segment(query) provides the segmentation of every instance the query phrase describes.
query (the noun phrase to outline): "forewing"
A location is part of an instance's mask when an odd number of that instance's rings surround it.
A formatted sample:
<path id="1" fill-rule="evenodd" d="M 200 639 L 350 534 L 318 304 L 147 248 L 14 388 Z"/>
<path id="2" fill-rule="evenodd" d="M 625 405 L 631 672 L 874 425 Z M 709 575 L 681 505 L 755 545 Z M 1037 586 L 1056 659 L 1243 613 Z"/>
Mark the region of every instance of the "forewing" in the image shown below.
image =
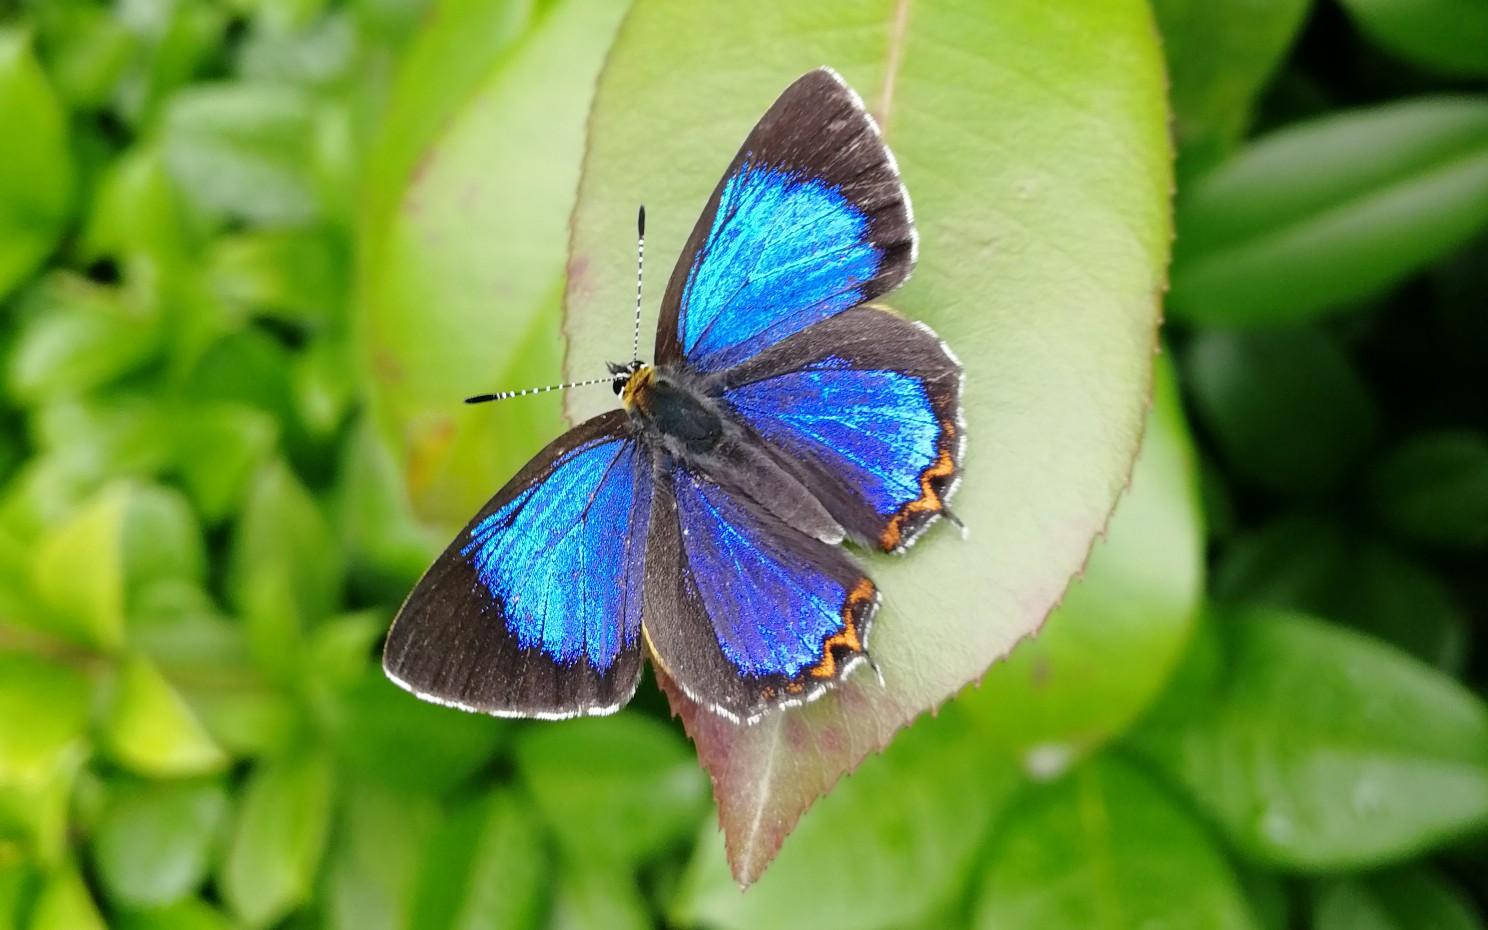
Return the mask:
<path id="1" fill-rule="evenodd" d="M 822 68 L 802 76 L 779 97 L 750 133 L 704 209 L 668 284 L 657 337 L 656 360 L 665 363 L 683 360 L 695 370 L 710 372 L 730 367 L 783 338 L 896 287 L 910 274 L 915 258 L 915 236 L 910 205 L 894 159 L 858 96 L 830 69 Z"/>
<path id="2" fill-rule="evenodd" d="M 638 682 L 642 663 L 639 636 L 646 536 L 652 497 L 651 459 L 631 433 L 628 417 L 618 409 L 585 422 L 545 448 L 487 504 L 431 567 L 405 602 L 387 638 L 383 667 L 393 681 L 425 700 L 495 715 L 552 718 L 612 713 L 630 699 Z"/>
<path id="3" fill-rule="evenodd" d="M 684 466 L 666 468 L 658 475 L 647 560 L 645 632 L 655 660 L 687 694 L 711 711 L 749 722 L 776 708 L 810 700 L 847 675 L 865 657 L 871 624 L 880 599 L 875 585 L 839 546 L 827 544 L 778 520 L 743 496 L 733 494 Z"/>
<path id="4" fill-rule="evenodd" d="M 929 328 L 877 307 L 857 307 L 798 333 L 722 375 L 723 399 L 854 538 L 890 552 L 903 550 L 943 512 L 960 477 L 965 432 L 960 414 L 961 366 Z"/>

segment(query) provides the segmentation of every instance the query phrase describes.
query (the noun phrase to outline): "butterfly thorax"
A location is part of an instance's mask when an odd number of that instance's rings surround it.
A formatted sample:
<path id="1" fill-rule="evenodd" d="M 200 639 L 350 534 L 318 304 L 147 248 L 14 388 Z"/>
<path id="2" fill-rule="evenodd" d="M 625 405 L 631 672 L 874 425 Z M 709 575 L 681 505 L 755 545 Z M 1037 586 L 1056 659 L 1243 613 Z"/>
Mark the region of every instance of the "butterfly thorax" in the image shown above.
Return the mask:
<path id="1" fill-rule="evenodd" d="M 642 430 L 681 448 L 692 455 L 704 454 L 713 449 L 724 436 L 725 424 L 713 401 L 701 390 L 665 369 L 645 365 L 634 372 L 625 383 L 621 395 L 623 405 Z"/>

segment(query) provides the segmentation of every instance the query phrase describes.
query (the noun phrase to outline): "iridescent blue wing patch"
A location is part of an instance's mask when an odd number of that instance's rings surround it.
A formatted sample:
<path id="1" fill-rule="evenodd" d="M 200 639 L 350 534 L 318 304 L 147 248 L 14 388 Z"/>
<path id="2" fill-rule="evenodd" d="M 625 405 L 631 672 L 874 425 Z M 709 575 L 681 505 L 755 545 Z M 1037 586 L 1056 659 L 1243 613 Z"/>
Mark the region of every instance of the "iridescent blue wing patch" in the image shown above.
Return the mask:
<path id="1" fill-rule="evenodd" d="M 909 546 L 944 510 L 960 475 L 965 430 L 959 418 L 962 369 L 941 341 L 926 327 L 876 307 L 858 307 L 802 331 L 721 375 L 723 401 L 749 426 L 854 539 L 893 553 Z"/>
<path id="2" fill-rule="evenodd" d="M 617 410 L 589 420 L 549 445 L 488 503 L 432 566 L 407 599 L 390 631 L 384 653 L 384 668 L 392 680 L 425 699 L 469 710 L 512 716 L 558 717 L 611 713 L 627 702 L 637 686 L 641 665 L 639 635 L 643 597 L 645 544 L 652 500 L 651 457 L 635 440 L 627 414 Z"/>
<path id="3" fill-rule="evenodd" d="M 714 372 L 733 366 L 781 339 L 893 289 L 909 275 L 915 258 L 915 238 L 910 205 L 892 156 L 858 96 L 828 68 L 805 74 L 786 90 L 755 126 L 708 202 L 671 277 L 663 302 L 656 349 L 657 363 L 683 362 L 695 371 Z"/>
<path id="4" fill-rule="evenodd" d="M 687 466 L 675 466 L 662 472 L 655 498 L 647 556 L 645 632 L 655 660 L 688 696 L 716 712 L 741 720 L 754 720 L 770 709 L 810 700 L 843 677 L 865 657 L 870 627 L 880 599 L 874 584 L 840 547 L 825 543 L 784 523 L 746 497 L 729 492 Z"/>

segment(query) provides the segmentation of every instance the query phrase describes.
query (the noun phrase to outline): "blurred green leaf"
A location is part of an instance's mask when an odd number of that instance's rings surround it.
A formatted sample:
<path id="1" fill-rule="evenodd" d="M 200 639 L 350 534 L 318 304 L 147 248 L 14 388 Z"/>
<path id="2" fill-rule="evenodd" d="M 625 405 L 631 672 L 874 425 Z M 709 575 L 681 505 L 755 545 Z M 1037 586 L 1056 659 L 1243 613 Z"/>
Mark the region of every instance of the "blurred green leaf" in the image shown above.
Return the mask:
<path id="1" fill-rule="evenodd" d="M 328 858 L 325 886 L 321 896 L 329 930 L 401 930 L 408 926 L 418 862 L 443 812 L 432 796 L 395 793 L 361 780 L 342 781 L 346 786 Z"/>
<path id="2" fill-rule="evenodd" d="M 242 403 L 212 402 L 193 405 L 177 412 L 172 424 L 176 465 L 181 482 L 205 521 L 210 524 L 218 524 L 239 510 L 256 475 L 273 452 L 281 425 L 270 414 Z"/>
<path id="3" fill-rule="evenodd" d="M 1116 930 L 1164 926 L 1250 930 L 1255 927 L 1233 871 L 1200 825 L 1130 765 L 1103 757 L 1082 766 L 1054 784 L 1027 792 L 1011 810 L 996 836 L 977 897 L 975 927 L 1033 930 L 1091 927 Z"/>
<path id="4" fill-rule="evenodd" d="M 585 117 L 600 64 L 628 4 L 622 0 L 563 0 L 543 5 L 448 1 L 414 48 L 396 89 L 379 151 L 371 160 L 370 204 L 363 216 L 361 291 L 376 408 L 397 444 L 399 464 L 417 512 L 442 525 L 460 524 L 560 427 L 556 394 L 461 412 L 460 398 L 505 385 L 535 385 L 557 381 L 562 358 L 557 309 L 565 272 L 564 253 L 584 142 Z M 497 55 L 466 41 L 470 31 L 493 36 Z"/>
<path id="5" fill-rule="evenodd" d="M 68 136 L 67 116 L 33 54 L 29 34 L 10 25 L 0 29 L 0 126 L 5 127 L 0 139 L 0 241 L 0 300 L 31 273 L 53 248 L 70 216 L 73 197 L 74 171 Z"/>
<path id="6" fill-rule="evenodd" d="M 1445 580 L 1417 560 L 1339 521 L 1299 512 L 1284 515 L 1234 539 L 1217 564 L 1212 585 L 1212 596 L 1221 603 L 1262 605 L 1298 611 L 1349 624 L 1374 635 L 1452 674 L 1460 671 L 1467 656 L 1469 621 Z"/>
<path id="7" fill-rule="evenodd" d="M 688 746 L 670 728 L 640 715 L 624 714 L 614 718 L 573 720 L 560 727 L 523 728 L 519 733 L 514 756 L 520 779 L 567 856 L 638 864 L 693 834 L 707 804 L 706 780 Z"/>
<path id="8" fill-rule="evenodd" d="M 183 393 L 192 401 L 200 403 L 234 403 L 255 407 L 273 416 L 279 421 L 282 433 L 295 428 L 294 418 L 295 404 L 291 370 L 292 355 L 283 345 L 257 329 L 243 329 L 225 335 L 205 348 L 188 377 Z"/>
<path id="9" fill-rule="evenodd" d="M 633 298 L 633 274 L 618 244 L 632 237 L 637 202 L 648 207 L 647 250 L 670 262 L 741 141 L 779 93 L 804 72 L 830 61 L 879 116 L 914 205 L 921 246 L 915 276 L 888 300 L 896 309 L 933 327 L 964 363 L 967 469 L 953 508 L 972 531 L 964 540 L 949 526 L 932 531 L 906 559 L 870 557 L 868 568 L 885 596 L 872 633 L 874 657 L 886 687 L 862 673 L 809 706 L 743 728 L 679 701 L 679 710 L 711 775 L 738 878 L 757 878 L 801 812 L 900 727 L 978 678 L 1051 611 L 1109 516 L 1132 468 L 1146 407 L 1170 229 L 1171 158 L 1163 68 L 1150 8 L 1138 2 L 885 4 L 764 2 L 701 6 L 681 0 L 641 0 L 633 6 L 601 77 L 589 123 L 589 146 L 574 219 L 565 300 L 566 376 L 590 377 L 630 345 L 632 321 L 616 310 Z M 598 390 L 566 392 L 566 409 L 574 422 L 613 406 L 613 396 Z"/>
<path id="10" fill-rule="evenodd" d="M 276 671 L 285 672 L 295 667 L 297 644 L 282 637 L 293 633 L 294 623 L 311 624 L 330 616 L 339 602 L 342 580 L 340 552 L 315 499 L 288 467 L 278 460 L 269 462 L 256 478 L 237 525 L 228 566 L 228 589 L 231 602 L 251 624 L 268 624 L 255 629 L 255 645 Z M 292 612 L 290 617 L 281 616 L 285 610 Z"/>
<path id="11" fill-rule="evenodd" d="M 168 411 L 157 397 L 142 393 L 120 391 L 87 398 L 69 398 L 50 402 L 36 410 L 32 422 L 32 432 L 41 451 L 55 456 L 78 474 L 100 478 L 106 475 L 153 475 L 161 471 L 170 458 L 172 422 Z"/>
<path id="12" fill-rule="evenodd" d="M 951 899 L 965 886 L 988 826 L 1012 799 L 1020 781 L 1014 760 L 989 753 L 978 745 L 964 717 L 953 709 L 902 732 L 882 756 L 866 759 L 860 769 L 804 817 L 790 842 L 781 849 L 777 864 L 743 895 L 722 853 L 715 826 L 708 822 L 668 916 L 677 925 L 734 928 L 781 926 L 798 923 L 812 928 L 867 930 L 913 922 Z"/>
<path id="13" fill-rule="evenodd" d="M 159 108 L 193 78 L 216 50 L 228 21 L 228 5 L 176 0 L 163 3 L 128 3 L 119 8 L 119 19 L 138 37 L 143 53 L 136 60 L 136 65 L 121 81 L 116 99 L 118 110 L 137 127 L 150 124 Z"/>
<path id="14" fill-rule="evenodd" d="M 147 658 L 137 655 L 126 658 L 121 664 L 115 693 L 103 724 L 102 742 L 115 761 L 125 768 L 143 775 L 155 777 L 172 777 L 196 775 L 220 770 L 229 762 L 181 696 Z"/>
<path id="15" fill-rule="evenodd" d="M 540 833 L 527 815 L 523 804 L 510 794 L 497 791 L 481 801 L 450 813 L 427 846 L 427 855 L 420 871 L 414 907 L 408 926 L 426 930 L 451 930 L 480 927 L 484 930 L 523 930 L 538 927 L 550 869 Z"/>
<path id="16" fill-rule="evenodd" d="M 391 449 L 369 415 L 357 418 L 343 442 L 339 472 L 336 516 L 341 540 L 347 554 L 352 583 L 370 589 L 389 602 L 404 597 L 439 552 L 444 540 L 431 534 L 415 517 Z"/>
<path id="17" fill-rule="evenodd" d="M 62 272 L 47 278 L 31 293 L 22 308 L 23 328 L 9 356 L 6 377 L 9 391 L 21 402 L 32 404 L 48 398 L 77 396 L 140 367 L 152 357 L 159 343 L 159 315 L 134 304 L 123 292 Z"/>
<path id="18" fill-rule="evenodd" d="M 656 925 L 634 880 L 626 871 L 603 866 L 577 864 L 566 867 L 557 883 L 553 908 L 547 926 L 554 930 L 646 930 Z"/>
<path id="19" fill-rule="evenodd" d="M 1488 5 L 1479 0 L 1341 0 L 1341 4 L 1360 28 L 1375 42 L 1412 63 L 1443 74 L 1461 76 L 1488 76 Z"/>
<path id="20" fill-rule="evenodd" d="M 175 488 L 149 484 L 133 487 L 122 534 L 126 588 L 126 603 L 130 616 L 134 615 L 136 606 L 152 587 L 164 583 L 184 583 L 196 589 L 206 584 L 208 571 L 206 545 L 201 528 L 185 496 Z"/>
<path id="21" fill-rule="evenodd" d="M 68 666 L 19 653 L 0 651 L 0 786 L 38 787 L 53 779 L 86 751 L 85 737 L 90 715 L 91 685 L 80 671 Z"/>
<path id="22" fill-rule="evenodd" d="M 29 923 L 29 930 L 109 930 L 107 925 L 76 870 L 65 865 L 46 878 Z"/>
<path id="23" fill-rule="evenodd" d="M 72 107 L 90 109 L 103 108 L 136 51 L 136 40 L 112 12 L 100 6 L 71 3 L 56 3 L 51 6 L 56 16 L 45 18 L 41 25 L 40 44 L 48 71 L 55 81 L 58 92 Z"/>
<path id="24" fill-rule="evenodd" d="M 1182 787 L 1234 845 L 1255 861 L 1288 868 L 1317 869 L 1359 868 L 1399 860 L 1442 843 L 1488 821 L 1488 710 L 1478 698 L 1444 675 L 1376 641 L 1300 616 L 1255 609 L 1223 612 L 1218 618 L 1228 664 L 1214 692 L 1201 700 L 1191 693 L 1171 692 L 1175 705 L 1155 715 L 1135 735 L 1135 746 Z"/>
<path id="25" fill-rule="evenodd" d="M 230 908 L 248 928 L 262 928 L 276 923 L 310 899 L 329 829 L 333 800 L 333 771 L 328 759 L 311 750 L 259 765 L 250 776 L 241 796 L 233 829 L 217 878 L 218 887 Z"/>
<path id="26" fill-rule="evenodd" d="M 217 240 L 208 259 L 212 285 L 224 299 L 255 312 L 283 318 L 312 329 L 322 328 L 339 315 L 345 300 L 346 261 L 335 238 L 323 230 L 284 230 L 246 233 Z"/>
<path id="27" fill-rule="evenodd" d="M 19 859 L 0 840 L 0 930 L 22 930 L 21 918 L 35 892 L 36 876 L 28 864 Z"/>
<path id="28" fill-rule="evenodd" d="M 323 207 L 315 172 L 319 155 L 317 147 L 319 127 L 314 99 L 289 85 L 239 82 L 191 87 L 171 96 L 162 131 L 165 165 L 188 199 L 206 215 L 268 226 L 289 226 L 309 224 L 321 216 Z"/>
<path id="29" fill-rule="evenodd" d="M 235 930 L 236 926 L 219 912 L 201 900 L 189 899 L 165 908 L 128 912 L 121 915 L 116 925 L 119 930 Z"/>
<path id="30" fill-rule="evenodd" d="M 1236 473 L 1263 488 L 1283 494 L 1317 495 L 1336 487 L 1358 463 L 1373 441 L 1378 423 L 1369 389 L 1348 358 L 1330 337 L 1312 328 L 1252 333 L 1207 332 L 1196 335 L 1183 359 L 1188 388 L 1198 413 Z"/>
<path id="31" fill-rule="evenodd" d="M 1409 867 L 1396 871 L 1328 881 L 1319 889 L 1314 906 L 1312 927 L 1316 930 L 1412 930 L 1417 927 L 1435 930 L 1480 930 L 1483 924 L 1463 895 L 1420 867 Z"/>
<path id="32" fill-rule="evenodd" d="M 1065 764 L 1123 730 L 1161 690 L 1185 646 L 1201 596 L 1203 539 L 1192 453 L 1170 364 L 1158 365 L 1154 401 L 1130 488 L 1119 504 L 1103 540 L 1097 541 L 1081 578 L 1070 585 L 1059 608 L 1048 619 L 1037 638 L 1021 642 L 1007 659 L 991 668 L 975 690 L 957 699 L 995 743 L 1024 755 L 1026 764 L 1045 771 Z"/>
<path id="33" fill-rule="evenodd" d="M 124 637 L 125 586 L 124 527 L 132 490 L 128 484 L 114 484 L 105 489 L 43 537 L 36 549 L 33 572 L 35 589 L 52 612 L 52 631 L 93 648 L 108 651 L 120 647 Z"/>
<path id="34" fill-rule="evenodd" d="M 1374 465 L 1369 476 L 1370 503 L 1384 524 L 1407 538 L 1441 546 L 1478 547 L 1488 541 L 1488 438 L 1476 431 L 1438 431 L 1414 436 L 1387 453 Z"/>
<path id="35" fill-rule="evenodd" d="M 457 713 L 418 700 L 390 683 L 379 669 L 369 670 L 337 705 L 333 727 L 335 749 L 349 771 L 360 773 L 366 780 L 406 792 L 442 795 L 474 776 L 492 760 L 507 731 L 507 724 L 484 715 Z M 587 798 L 574 797 L 567 800 L 587 803 Z M 666 823 L 666 812 L 656 814 Z M 378 634 L 387 626 L 384 619 Z"/>
<path id="36" fill-rule="evenodd" d="M 1248 0 L 1242 3 L 1199 0 L 1154 0 L 1153 9 L 1161 32 L 1170 75 L 1175 137 L 1182 154 L 1207 162 L 1226 153 L 1246 130 L 1255 98 L 1276 69 L 1295 38 L 1311 5 L 1310 0 Z"/>
<path id="37" fill-rule="evenodd" d="M 1488 223 L 1488 102 L 1469 98 L 1421 98 L 1365 110 L 1342 113 L 1288 127 L 1251 144 L 1239 156 L 1185 189 L 1177 205 L 1177 224 L 1182 233 L 1174 244 L 1172 283 L 1166 306 L 1175 318 L 1214 325 L 1262 326 L 1303 320 L 1365 298 L 1389 286 L 1466 241 Z"/>
<path id="38" fill-rule="evenodd" d="M 127 908 L 146 908 L 172 904 L 193 893 L 207 877 L 228 805 L 228 796 L 223 784 L 212 782 L 164 783 L 125 785 L 115 789 L 92 841 L 93 862 L 111 903 Z"/>
<path id="39" fill-rule="evenodd" d="M 91 261 L 110 255 L 139 277 L 172 278 L 189 272 L 188 255 L 194 251 L 204 233 L 188 213 L 180 193 L 170 179 L 157 146 L 133 148 L 108 166 L 98 179 L 80 241 L 80 251 Z"/>
<path id="40" fill-rule="evenodd" d="M 350 16 L 340 11 L 316 20 L 291 24 L 271 24 L 269 13 L 275 6 L 265 4 L 238 56 L 240 74 L 254 81 L 290 83 L 311 86 L 325 86 L 345 77 L 353 64 L 357 50 L 355 30 Z"/>

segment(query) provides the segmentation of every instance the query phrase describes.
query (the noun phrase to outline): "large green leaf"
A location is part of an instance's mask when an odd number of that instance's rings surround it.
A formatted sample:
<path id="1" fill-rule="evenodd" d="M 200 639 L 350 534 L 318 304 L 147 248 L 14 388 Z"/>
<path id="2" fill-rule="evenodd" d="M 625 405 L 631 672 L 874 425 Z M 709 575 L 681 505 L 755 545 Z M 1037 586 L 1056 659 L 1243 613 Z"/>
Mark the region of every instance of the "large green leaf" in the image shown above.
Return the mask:
<path id="1" fill-rule="evenodd" d="M 1154 0 L 1153 8 L 1160 27 L 1171 79 L 1175 137 L 1187 168 L 1190 155 L 1202 163 L 1225 153 L 1245 131 L 1256 95 L 1283 58 L 1309 10 L 1311 0 L 1250 0 L 1218 3 L 1207 0 Z"/>
<path id="2" fill-rule="evenodd" d="M 1342 5 L 1366 34 L 1377 43 L 1415 63 L 1444 74 L 1488 76 L 1488 4 L 1478 0 L 1342 0 Z"/>
<path id="3" fill-rule="evenodd" d="M 907 721 L 950 697 L 1043 620 L 1082 561 L 1128 476 L 1141 429 L 1168 238 L 1169 151 L 1160 56 L 1147 6 L 1122 0 L 1064 4 L 839 0 L 803 8 L 785 0 L 735 6 L 642 0 L 632 8 L 601 77 L 590 122 L 590 146 L 576 210 L 567 289 L 568 377 L 593 377 L 630 348 L 631 242 L 636 204 L 647 204 L 651 253 L 667 256 L 656 279 L 664 279 L 706 197 L 754 121 L 796 76 L 823 63 L 837 67 L 878 116 L 903 172 L 922 236 L 919 271 L 891 304 L 934 327 L 964 362 L 968 463 L 955 508 L 972 532 L 964 541 L 949 527 L 933 533 L 905 559 L 874 559 L 869 566 L 885 594 L 872 649 L 887 688 L 865 672 L 824 700 L 743 729 L 689 705 L 680 710 L 713 777 L 737 877 L 746 882 L 759 875 L 802 810 Z M 568 412 L 575 421 L 613 404 L 607 391 L 569 391 Z"/>
<path id="4" fill-rule="evenodd" d="M 1339 113 L 1283 129 L 1253 143 L 1232 160 L 1185 189 L 1178 202 L 1177 223 L 1182 232 L 1174 248 L 1169 311 L 1182 319 L 1229 326 L 1258 326 L 1302 319 L 1347 305 L 1392 284 L 1459 245 L 1488 224 L 1488 101 L 1464 97 L 1417 99 L 1361 111 Z"/>
<path id="5" fill-rule="evenodd" d="M 914 923 L 951 903 L 966 886 L 988 827 L 1015 796 L 1021 783 L 1015 760 L 981 747 L 963 715 L 954 708 L 935 719 L 922 719 L 881 756 L 869 759 L 841 787 L 806 816 L 774 868 L 745 894 L 740 894 L 713 823 L 707 824 L 669 914 L 674 924 L 725 929 L 803 925 L 819 930 L 871 930 Z"/>
<path id="6" fill-rule="evenodd" d="M 216 781 L 124 785 L 111 797 L 93 838 L 92 853 L 101 883 L 115 904 L 132 907 L 159 906 L 177 901 L 192 893 L 206 877 L 227 807 L 227 793 Z"/>
<path id="7" fill-rule="evenodd" d="M 1428 927 L 1434 930 L 1480 930 L 1485 925 L 1474 914 L 1472 906 L 1461 893 L 1426 871 L 1417 867 L 1327 882 L 1320 888 L 1315 900 L 1312 926 L 1317 930 L 1409 930 Z"/>
<path id="8" fill-rule="evenodd" d="M 422 930 L 463 930 L 482 927 L 491 930 L 529 930 L 539 925 L 549 866 L 540 834 L 522 803 L 507 792 L 500 792 L 451 813 L 427 846 L 427 855 L 420 873 L 411 918 L 407 925 Z"/>
<path id="9" fill-rule="evenodd" d="M 1204 930 L 1251 930 L 1255 927 L 1235 876 L 1224 857 L 1196 821 L 1134 769 L 1114 760 L 1102 759 L 1083 766 L 1054 785 L 1028 792 L 998 830 L 980 890 L 975 926 L 980 930 L 1053 930 L 1083 926 L 1119 930 L 1167 926 Z"/>
<path id="10" fill-rule="evenodd" d="M 216 881 L 223 897 L 244 925 L 252 929 L 273 925 L 310 898 L 327 837 L 332 807 L 333 773 L 328 759 L 310 750 L 259 767 L 247 782 Z"/>
<path id="11" fill-rule="evenodd" d="M 37 267 L 54 245 L 68 217 L 73 191 L 73 162 L 68 137 L 67 116 L 31 50 L 29 35 L 12 27 L 0 30 L 0 124 L 4 129 L 0 136 L 0 191 L 0 299 Z"/>
<path id="12" fill-rule="evenodd" d="M 1195 469 L 1170 364 L 1159 365 L 1154 399 L 1130 490 L 1120 501 L 1104 539 L 1095 545 L 1081 578 L 1073 582 L 1038 637 L 1021 642 L 1007 660 L 993 667 L 976 689 L 957 701 L 974 714 L 982 730 L 1006 748 L 1022 753 L 1028 766 L 1047 773 L 1125 729 L 1161 690 L 1178 661 L 1191 630 L 1202 589 L 1202 541 Z"/>
<path id="13" fill-rule="evenodd" d="M 449 525 L 461 523 L 559 428 L 555 395 L 478 408 L 461 408 L 461 398 L 501 387 L 530 387 L 557 381 L 560 363 L 557 306 L 564 276 L 564 250 L 583 144 L 584 118 L 600 63 L 625 5 L 624 0 L 559 0 L 531 9 L 528 3 L 447 0 L 411 52 L 369 173 L 368 211 L 362 216 L 360 284 L 364 348 L 376 400 L 399 450 L 400 467 L 415 506 L 424 517 Z"/>
<path id="14" fill-rule="evenodd" d="M 1339 869 L 1396 861 L 1488 823 L 1488 710 L 1479 698 L 1443 674 L 1369 638 L 1297 615 L 1253 609 L 1223 612 L 1214 618 L 1226 648 L 1223 668 L 1208 693 L 1193 687 L 1174 688 L 1134 739 L 1138 748 L 1188 792 L 1238 849 L 1260 862 L 1294 868 Z"/>

